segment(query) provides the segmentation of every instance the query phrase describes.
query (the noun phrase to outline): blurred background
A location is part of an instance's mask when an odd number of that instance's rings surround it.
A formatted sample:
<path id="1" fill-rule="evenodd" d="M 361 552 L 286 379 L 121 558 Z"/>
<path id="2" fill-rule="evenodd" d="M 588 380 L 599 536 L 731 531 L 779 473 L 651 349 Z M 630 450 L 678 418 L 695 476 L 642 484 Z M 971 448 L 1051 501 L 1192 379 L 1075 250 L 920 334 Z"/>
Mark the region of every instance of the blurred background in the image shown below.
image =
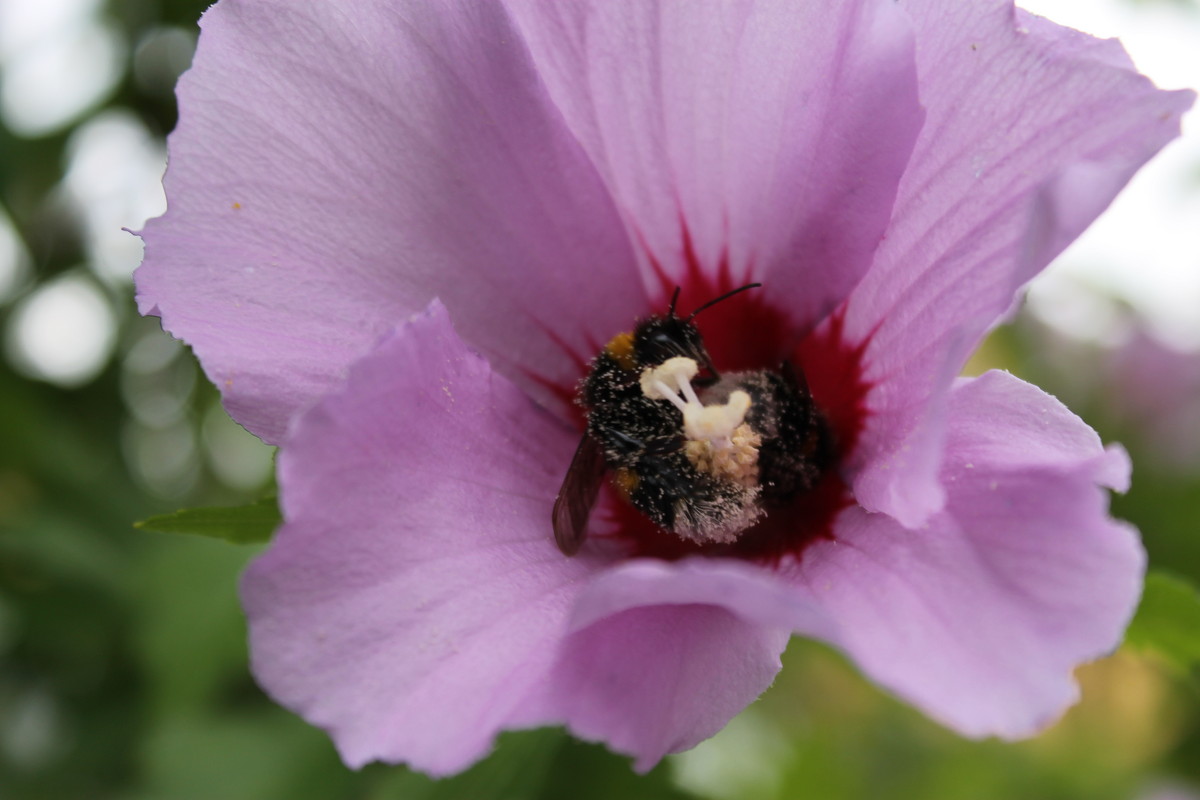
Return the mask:
<path id="1" fill-rule="evenodd" d="M 230 421 L 188 351 L 134 312 L 130 276 L 140 257 L 140 242 L 126 232 L 163 211 L 164 136 L 175 125 L 174 82 L 190 61 L 205 0 L 0 0 L 0 800 L 168 798 L 196 799 L 636 797 L 673 798 L 1200 798 L 1200 680 L 1163 658 L 1129 648 L 1080 671 L 1084 701 L 1041 738 L 1017 744 L 963 741 L 878 692 L 829 649 L 793 641 L 777 686 L 714 739 L 639 778 L 622 759 L 549 730 L 504 736 L 494 757 L 463 776 L 438 785 L 398 768 L 344 769 L 324 736 L 266 701 L 248 676 L 236 576 L 255 550 L 204 538 L 134 531 L 131 522 L 179 508 L 247 503 L 269 488 L 273 452 Z M 1147 168 L 1098 224 L 1034 285 L 1017 322 L 993 335 L 967 371 L 1004 367 L 1060 396 L 1108 439 L 1123 441 L 1135 457 L 1135 488 L 1114 501 L 1115 512 L 1141 527 L 1153 565 L 1200 583 L 1200 124 L 1193 111 L 1184 136 Z M 1200 87 L 1200 4 L 1195 0 L 1028 0 L 1028 9 L 1098 35 L 1121 36 L 1141 69 L 1166 88 Z"/>

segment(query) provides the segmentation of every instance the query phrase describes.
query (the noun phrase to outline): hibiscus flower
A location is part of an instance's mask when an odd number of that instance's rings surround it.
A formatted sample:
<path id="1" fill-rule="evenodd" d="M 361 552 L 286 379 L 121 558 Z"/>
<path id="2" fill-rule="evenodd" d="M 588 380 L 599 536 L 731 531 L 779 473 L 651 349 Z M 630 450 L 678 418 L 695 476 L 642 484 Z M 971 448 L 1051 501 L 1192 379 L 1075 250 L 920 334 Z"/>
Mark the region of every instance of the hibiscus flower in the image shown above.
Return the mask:
<path id="1" fill-rule="evenodd" d="M 235 419 L 281 449 L 278 474 L 285 525 L 243 578 L 254 674 L 271 696 L 329 732 L 348 765 L 397 760 L 437 775 L 459 771 L 486 754 L 499 730 L 555 724 L 634 756 L 640 770 L 713 734 L 771 683 L 792 633 L 829 641 L 877 683 L 967 736 L 1028 736 L 1076 699 L 1072 668 L 1115 648 L 1138 597 L 1145 557 L 1133 529 L 1109 518 L 1107 488 L 1125 489 L 1129 462 L 1051 396 L 1003 372 L 956 379 L 971 349 L 1012 308 L 1017 291 L 1094 218 L 1140 165 L 1175 134 L 1191 94 L 1161 92 L 1134 72 L 1120 47 L 1060 28 L 997 0 L 467 2 L 223 0 L 205 14 L 194 67 L 179 83 L 180 125 L 169 141 L 168 212 L 145 227 L 146 259 L 137 276 L 139 307 L 192 346 Z M 584 427 L 574 396 L 591 360 L 614 335 L 667 308 L 675 286 L 684 311 L 752 280 L 763 283 L 696 317 L 717 370 L 776 370 L 786 361 L 804 376 L 834 444 L 817 484 L 756 522 L 732 544 L 688 543 L 656 527 L 607 488 L 592 511 L 587 543 L 571 558 L 555 548 L 550 511 Z"/>

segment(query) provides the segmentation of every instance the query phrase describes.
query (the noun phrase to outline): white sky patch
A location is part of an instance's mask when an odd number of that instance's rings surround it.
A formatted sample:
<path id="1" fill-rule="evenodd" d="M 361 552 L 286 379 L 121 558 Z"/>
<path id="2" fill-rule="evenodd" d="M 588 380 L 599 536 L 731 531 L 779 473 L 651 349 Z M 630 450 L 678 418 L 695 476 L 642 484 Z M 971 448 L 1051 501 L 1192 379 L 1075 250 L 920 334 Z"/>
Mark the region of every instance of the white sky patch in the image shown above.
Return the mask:
<path id="1" fill-rule="evenodd" d="M 18 304 L 9 319 L 6 341 L 10 359 L 14 366 L 27 376 L 67 387 L 80 386 L 94 378 L 107 362 L 114 346 L 116 329 L 114 313 L 108 298 L 92 280 L 82 275 L 68 275 L 42 285 Z"/>
<path id="2" fill-rule="evenodd" d="M 123 229 L 139 230 L 148 219 L 164 212 L 167 205 L 161 182 L 166 163 L 166 152 L 161 142 L 155 139 L 133 113 L 121 108 L 101 113 L 79 128 L 72 136 L 67 148 L 68 165 L 62 186 L 81 221 L 90 265 L 102 279 L 115 283 L 126 284 L 142 256 L 142 241 Z"/>
<path id="3" fill-rule="evenodd" d="M 1095 299 L 1071 306 L 1071 294 L 1089 291 L 1114 296 L 1129 303 L 1157 336 L 1180 348 L 1200 349 L 1200 118 L 1194 108 L 1184 119 L 1182 138 L 1169 146 L 1133 179 L 1107 212 L 1041 276 L 1030 287 L 1030 309 L 1055 327 L 1082 338 L 1110 342 L 1121 333 L 1106 324 L 1103 311 L 1092 317 L 1085 306 L 1097 304 Z M 1200 8 L 1170 3 L 1136 4 L 1121 0 L 1021 0 L 1020 5 L 1034 13 L 1103 38 L 1119 37 L 1140 70 L 1152 78 L 1159 87 L 1170 89 L 1200 87 Z"/>
<path id="4" fill-rule="evenodd" d="M 116 27 L 99 16 L 95 0 L 0 0 L 0 108 L 7 126 L 20 136 L 35 137 L 55 132 L 70 123 L 109 94 L 123 75 L 127 46 Z"/>

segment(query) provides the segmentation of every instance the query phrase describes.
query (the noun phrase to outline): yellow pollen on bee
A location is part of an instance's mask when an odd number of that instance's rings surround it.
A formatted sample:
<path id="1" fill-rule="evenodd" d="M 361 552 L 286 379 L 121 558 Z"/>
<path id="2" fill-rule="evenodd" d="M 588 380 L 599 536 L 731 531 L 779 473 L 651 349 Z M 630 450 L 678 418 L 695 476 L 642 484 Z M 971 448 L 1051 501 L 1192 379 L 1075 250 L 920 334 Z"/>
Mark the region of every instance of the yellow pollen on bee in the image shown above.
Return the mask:
<path id="1" fill-rule="evenodd" d="M 748 488 L 755 486 L 758 479 L 758 453 L 762 442 L 761 435 L 744 423 L 737 427 L 729 438 L 729 444 L 724 446 L 707 439 L 689 440 L 685 446 L 685 454 L 697 470 Z"/>
<path id="2" fill-rule="evenodd" d="M 625 468 L 620 468 L 614 471 L 613 480 L 614 485 L 622 499 L 627 502 L 632 494 L 637 488 L 639 481 L 638 475 L 632 470 Z"/>
<path id="3" fill-rule="evenodd" d="M 623 332 L 613 337 L 604 348 L 605 352 L 611 357 L 618 362 L 622 369 L 631 370 L 635 369 L 634 337 L 632 332 Z"/>

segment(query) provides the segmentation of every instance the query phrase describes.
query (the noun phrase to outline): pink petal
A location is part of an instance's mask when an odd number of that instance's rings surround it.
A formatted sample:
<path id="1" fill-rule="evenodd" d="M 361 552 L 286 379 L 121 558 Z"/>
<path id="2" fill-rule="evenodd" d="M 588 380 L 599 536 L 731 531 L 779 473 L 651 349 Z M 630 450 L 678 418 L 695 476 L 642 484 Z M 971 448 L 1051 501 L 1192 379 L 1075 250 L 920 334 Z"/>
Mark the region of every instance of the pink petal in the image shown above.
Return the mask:
<path id="1" fill-rule="evenodd" d="M 1094 471 L 1088 474 L 1100 485 L 1123 492 L 1129 488 L 1130 462 L 1123 449 L 1116 445 L 1105 450 L 1098 434 L 1051 395 L 1004 372 L 991 371 L 975 379 L 958 379 L 953 394 L 952 412 L 962 414 L 965 407 L 983 422 L 971 429 L 970 436 L 959 436 L 948 456 L 965 464 L 986 464 L 989 468 L 1010 471 L 1052 469 L 1074 470 L 1085 464 L 1092 464 Z M 968 423 L 960 419 L 951 424 L 962 426 Z"/>
<path id="2" fill-rule="evenodd" d="M 945 495 L 937 483 L 941 442 L 945 434 L 945 391 L 982 335 L 1011 307 L 1014 293 L 1089 224 L 1141 164 L 1178 133 L 1180 114 L 1192 104 L 1191 92 L 1161 92 L 1131 70 L 1117 43 L 1098 41 L 1025 14 L 1016 19 L 1010 2 L 964 3 L 953 0 L 905 0 L 917 26 L 918 66 L 927 120 L 901 184 L 892 223 L 872 269 L 850 299 L 845 328 L 852 341 L 869 339 L 867 380 L 876 385 L 868 401 L 874 413 L 863 436 L 855 494 L 867 509 L 889 513 L 905 525 L 916 526 L 944 505 Z"/>
<path id="3" fill-rule="evenodd" d="M 647 771 L 665 754 L 686 750 L 713 735 L 769 687 L 780 667 L 779 658 L 793 630 L 829 637 L 833 628 L 821 609 L 770 570 L 738 561 L 696 558 L 673 563 L 647 559 L 623 563 L 595 576 L 581 590 L 571 614 L 571 632 L 554 678 L 542 719 L 564 721 L 579 737 L 607 741 L 612 748 L 637 756 L 636 768 Z"/>
<path id="4" fill-rule="evenodd" d="M 566 642 L 564 655 L 556 673 L 549 701 L 576 735 L 586 739 L 607 741 L 614 749 L 637 756 L 635 767 L 640 771 L 651 769 L 665 754 L 687 750 L 715 733 L 768 687 L 781 666 L 779 657 L 790 638 L 788 629 L 766 628 L 744 620 L 715 604 L 657 605 L 638 607 L 603 619 L 571 635 Z"/>
<path id="5" fill-rule="evenodd" d="M 812 544 L 798 565 L 786 564 L 777 572 L 741 562 L 695 559 L 672 563 L 633 561 L 596 576 L 579 594 L 570 624 L 576 628 L 632 608 L 667 604 L 716 606 L 768 632 L 782 628 L 827 641 L 845 651 L 868 676 L 964 735 L 1018 737 L 1031 734 L 1058 716 L 1078 695 L 1071 675 L 1076 665 L 1115 649 L 1138 598 L 1145 557 L 1132 529 L 1107 517 L 1107 495 L 1098 485 L 1127 486 L 1129 463 L 1122 450 L 1105 450 L 1094 432 L 1052 397 L 1004 373 L 993 372 L 974 380 L 961 380 L 949 396 L 948 452 L 941 474 L 950 494 L 946 509 L 919 529 L 907 530 L 888 517 L 853 508 L 838 518 L 835 541 Z"/>
<path id="6" fill-rule="evenodd" d="M 254 673 L 272 697 L 330 732 L 346 762 L 356 767 L 372 760 L 405 761 L 437 775 L 461 770 L 486 753 L 496 732 L 528 714 L 526 707 L 543 692 L 578 584 L 595 567 L 584 558 L 566 559 L 555 549 L 548 513 L 576 439 L 460 343 L 440 305 L 402 328 L 353 369 L 347 385 L 301 419 L 280 459 L 280 477 L 285 523 L 268 552 L 252 564 L 243 581 Z"/>
<path id="7" fill-rule="evenodd" d="M 270 441 L 279 441 L 289 417 L 329 390 L 377 338 L 438 295 L 453 310 L 463 335 L 506 374 L 546 401 L 545 384 L 571 387 L 586 359 L 647 306 L 625 231 L 595 170 L 561 123 L 503 9 L 494 3 L 365 1 L 346 9 L 334 3 L 300 5 L 280 0 L 223 0 L 205 14 L 194 66 L 180 82 L 181 122 L 170 140 L 167 214 L 145 227 L 147 260 L 136 276 L 141 311 L 161 315 L 167 330 L 191 343 L 235 418 Z"/>
<path id="8" fill-rule="evenodd" d="M 637 756 L 636 768 L 647 771 L 665 754 L 686 750 L 713 735 L 768 688 L 780 668 L 779 658 L 793 629 L 813 633 L 830 629 L 821 611 L 792 587 L 763 568 L 736 561 L 695 558 L 675 563 L 646 559 L 623 563 L 595 576 L 579 593 L 571 615 L 571 631 L 549 700 L 559 717 L 579 736 L 606 741 L 614 748 Z"/>
<path id="9" fill-rule="evenodd" d="M 1027 736 L 1055 719 L 1079 695 L 1071 671 L 1080 664 L 1116 648 L 1138 599 L 1145 557 L 1133 529 L 1107 517 L 1107 495 L 1095 482 L 1121 480 L 1129 468 L 1121 452 L 1107 453 L 1086 426 L 1052 398 L 1004 373 L 994 373 L 961 384 L 950 394 L 946 458 L 940 473 L 949 493 L 946 508 L 918 529 L 906 529 L 888 517 L 853 508 L 840 518 L 837 541 L 812 546 L 799 572 L 811 595 L 840 626 L 837 641 L 871 678 L 965 735 Z"/>
<path id="10" fill-rule="evenodd" d="M 923 117 L 917 99 L 911 22 L 891 0 L 865 0 L 820 4 L 780 0 L 694 4 L 645 2 L 640 0 L 551 3 L 509 0 L 537 67 L 568 125 L 597 166 L 634 238 L 667 283 L 682 281 L 688 268 L 767 282 L 773 305 L 787 309 L 798 329 L 810 326 L 845 297 L 866 269 L 885 226 L 899 180 Z"/>
<path id="11" fill-rule="evenodd" d="M 439 303 L 429 312 L 402 327 L 353 368 L 346 385 L 301 417 L 281 454 L 280 477 L 285 523 L 268 552 L 252 564 L 242 583 L 255 676 L 276 700 L 329 731 L 346 762 L 355 767 L 373 760 L 402 761 L 437 775 L 460 771 L 484 755 L 501 729 L 558 723 L 637 757 L 641 770 L 715 732 L 771 684 L 790 630 L 732 614 L 698 592 L 690 599 L 630 596 L 617 605 L 602 599 L 609 582 L 601 582 L 594 598 L 573 609 L 579 595 L 605 567 L 604 559 L 588 552 L 569 560 L 552 543 L 550 508 L 577 439 L 462 344 Z M 760 570 L 735 563 L 718 570 L 760 608 L 784 588 Z"/>
<path id="12" fill-rule="evenodd" d="M 821 610 L 796 591 L 792 585 L 769 569 L 737 560 L 694 557 L 675 562 L 642 559 L 626 562 L 595 577 L 582 591 L 576 601 L 571 618 L 571 629 L 580 630 L 603 618 L 642 606 L 704 604 L 717 605 L 746 620 L 755 622 L 767 628 L 783 628 L 821 637 L 834 636 L 834 629 Z"/>

